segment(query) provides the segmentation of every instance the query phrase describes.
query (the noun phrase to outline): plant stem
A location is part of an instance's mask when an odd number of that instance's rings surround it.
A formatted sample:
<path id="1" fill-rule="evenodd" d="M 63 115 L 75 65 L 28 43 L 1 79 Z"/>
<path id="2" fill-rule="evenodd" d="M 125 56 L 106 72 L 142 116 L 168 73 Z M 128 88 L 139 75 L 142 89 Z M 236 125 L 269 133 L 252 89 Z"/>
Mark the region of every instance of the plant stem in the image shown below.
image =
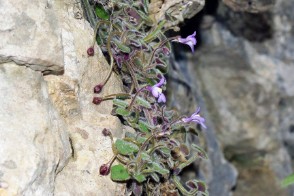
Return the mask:
<path id="1" fill-rule="evenodd" d="M 177 36 L 169 38 L 168 38 L 161 43 L 157 48 L 153 50 L 151 57 L 149 60 L 148 67 L 147 65 L 144 69 L 145 71 L 153 67 L 151 64 L 152 62 L 156 51 L 159 49 L 165 44 L 169 41 L 173 40 L 179 37 Z"/>
<path id="2" fill-rule="evenodd" d="M 139 90 L 139 85 L 137 80 L 136 79 L 135 73 L 132 67 L 133 64 L 129 64 L 127 61 L 126 64 L 128 68 L 128 69 L 130 72 L 130 74 L 134 83 L 135 88 L 138 93 Z M 154 125 L 152 121 L 152 119 L 149 113 L 146 109 L 147 108 L 143 108 L 143 111 L 147 120 L 150 125 Z"/>
<path id="3" fill-rule="evenodd" d="M 135 101 L 135 100 L 139 93 L 143 91 L 144 89 L 145 91 L 147 86 L 145 86 L 143 87 L 137 91 L 130 104 L 128 107 L 129 112 L 132 107 Z"/>

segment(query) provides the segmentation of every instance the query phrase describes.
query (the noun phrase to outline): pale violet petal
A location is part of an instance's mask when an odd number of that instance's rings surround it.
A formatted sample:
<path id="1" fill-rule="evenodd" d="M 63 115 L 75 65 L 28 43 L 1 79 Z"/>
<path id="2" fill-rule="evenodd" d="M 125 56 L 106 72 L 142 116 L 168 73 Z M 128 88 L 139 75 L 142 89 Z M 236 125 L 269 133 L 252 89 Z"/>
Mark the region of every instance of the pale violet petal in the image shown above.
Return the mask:
<path id="1" fill-rule="evenodd" d="M 166 98 L 164 94 L 160 94 L 158 99 L 158 103 L 162 103 L 160 102 L 165 103 L 166 102 Z"/>

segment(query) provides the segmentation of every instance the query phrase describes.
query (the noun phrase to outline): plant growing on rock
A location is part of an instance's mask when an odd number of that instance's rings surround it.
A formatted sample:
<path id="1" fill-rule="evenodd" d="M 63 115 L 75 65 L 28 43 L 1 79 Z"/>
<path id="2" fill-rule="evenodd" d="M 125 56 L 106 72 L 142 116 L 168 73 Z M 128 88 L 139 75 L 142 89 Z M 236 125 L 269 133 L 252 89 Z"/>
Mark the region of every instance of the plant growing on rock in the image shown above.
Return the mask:
<path id="1" fill-rule="evenodd" d="M 195 143 L 188 147 L 185 143 L 186 134 L 192 134 L 189 124 L 195 122 L 206 128 L 204 118 L 199 115 L 200 109 L 189 117 L 180 116 L 174 111 L 167 110 L 165 105 L 166 99 L 164 93 L 166 80 L 164 76 L 168 69 L 168 57 L 171 50 L 170 41 L 175 41 L 189 45 L 193 51 L 196 44 L 195 33 L 185 38 L 175 37 L 167 38 L 164 33 L 165 20 L 157 23 L 148 17 L 148 0 L 127 0 L 123 1 L 113 0 L 107 4 L 102 2 L 94 4 L 96 14 L 99 19 L 95 28 L 95 35 L 93 41 L 93 46 L 90 46 L 87 52 L 89 57 L 94 55 L 94 45 L 97 41 L 103 52 L 110 62 L 110 71 L 103 81 L 94 87 L 94 93 L 98 94 L 102 91 L 111 74 L 115 72 L 121 76 L 126 93 L 114 94 L 103 97 L 93 97 L 93 103 L 99 105 L 102 101 L 112 99 L 114 105 L 113 114 L 119 116 L 125 124 L 133 128 L 136 132 L 127 132 L 124 138 L 114 141 L 111 132 L 106 129 L 102 130 L 104 135 L 111 138 L 114 157 L 107 163 L 103 164 L 100 168 L 100 175 L 110 175 L 113 181 L 128 183 L 128 190 L 135 195 L 208 195 L 207 188 L 204 182 L 195 179 L 187 181 L 185 189 L 180 180 L 180 173 L 187 166 L 199 159 L 207 159 L 206 153 Z M 119 164 L 113 165 L 114 160 L 118 160 Z"/>

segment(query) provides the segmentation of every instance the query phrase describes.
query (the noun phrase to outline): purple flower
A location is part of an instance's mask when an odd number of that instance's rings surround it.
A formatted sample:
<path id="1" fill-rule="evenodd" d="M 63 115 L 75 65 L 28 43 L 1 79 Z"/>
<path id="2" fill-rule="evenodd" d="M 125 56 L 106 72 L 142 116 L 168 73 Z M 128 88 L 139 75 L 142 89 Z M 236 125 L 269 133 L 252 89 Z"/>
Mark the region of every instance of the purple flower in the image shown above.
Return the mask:
<path id="1" fill-rule="evenodd" d="M 149 85 L 147 88 L 152 94 L 155 98 L 158 98 L 157 102 L 158 100 L 158 104 L 159 103 L 163 102 L 164 103 L 166 102 L 166 98 L 164 94 L 162 93 L 162 89 L 160 87 L 164 84 L 165 80 L 165 79 L 166 78 L 162 77 L 159 83 L 158 83 L 151 87 Z"/>
<path id="2" fill-rule="evenodd" d="M 172 40 L 175 41 L 185 44 L 189 45 L 193 53 L 194 51 L 194 46 L 196 45 L 197 41 L 195 37 L 196 35 L 196 31 L 191 35 L 190 35 L 186 38 L 177 38 L 177 40 Z"/>
<path id="3" fill-rule="evenodd" d="M 200 107 L 198 107 L 195 113 L 192 114 L 191 117 L 183 118 L 182 120 L 184 123 L 195 122 L 199 124 L 205 129 L 207 128 L 205 124 L 203 123 L 205 123 L 205 119 L 202 117 L 201 117 L 199 113 L 200 113 Z"/>

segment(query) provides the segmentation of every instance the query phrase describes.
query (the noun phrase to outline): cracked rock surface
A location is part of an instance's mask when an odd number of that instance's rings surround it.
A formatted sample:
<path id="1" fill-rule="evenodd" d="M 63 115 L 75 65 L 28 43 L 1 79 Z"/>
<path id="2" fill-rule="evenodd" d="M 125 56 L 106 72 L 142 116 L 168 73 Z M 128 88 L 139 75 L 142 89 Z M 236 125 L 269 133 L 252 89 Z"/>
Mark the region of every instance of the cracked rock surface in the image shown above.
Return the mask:
<path id="1" fill-rule="evenodd" d="M 20 0 L 10 1 L 0 0 L 0 63 L 0 87 L 1 91 L 0 108 L 0 195 L 118 195 L 123 192 L 124 187 L 118 185 L 110 180 L 109 176 L 103 177 L 99 175 L 99 167 L 110 159 L 112 155 L 111 142 L 101 134 L 102 128 L 109 128 L 115 137 L 122 137 L 124 128 L 118 119 L 110 114 L 112 107 L 112 101 L 106 101 L 97 106 L 92 104 L 93 92 L 93 87 L 102 81 L 109 70 L 109 66 L 99 48 L 95 46 L 96 56 L 88 58 L 86 51 L 92 43 L 93 31 L 88 22 L 81 18 L 76 18 L 76 12 L 81 10 L 74 0 L 59 1 L 41 0 Z M 104 88 L 100 96 L 122 92 L 122 85 L 118 77 L 112 74 L 110 80 Z"/>

